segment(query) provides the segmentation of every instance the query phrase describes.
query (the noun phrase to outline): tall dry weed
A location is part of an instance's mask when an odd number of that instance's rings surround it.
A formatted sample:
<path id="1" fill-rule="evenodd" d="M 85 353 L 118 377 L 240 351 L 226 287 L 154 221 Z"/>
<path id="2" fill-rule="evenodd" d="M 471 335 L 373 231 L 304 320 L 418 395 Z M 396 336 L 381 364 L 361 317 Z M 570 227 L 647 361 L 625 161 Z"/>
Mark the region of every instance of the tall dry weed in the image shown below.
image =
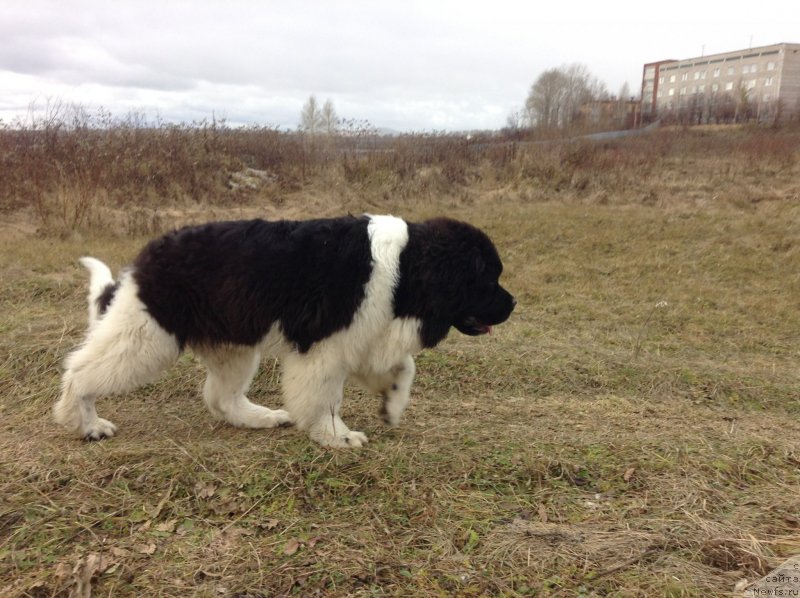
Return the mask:
<path id="1" fill-rule="evenodd" d="M 381 137 L 365 123 L 351 122 L 337 135 L 323 136 L 281 131 L 271 127 L 232 128 L 217 120 L 175 125 L 133 114 L 118 120 L 102 110 L 94 115 L 79 107 L 49 110 L 44 117 L 0 128 L 0 212 L 32 206 L 43 228 L 69 229 L 90 226 L 99 207 L 125 210 L 143 206 L 152 209 L 188 202 L 215 205 L 260 201 L 269 203 L 284 202 L 284 194 L 329 187 L 334 195 L 418 202 L 434 197 L 460 199 L 475 191 L 514 191 L 523 201 L 527 198 L 572 198 L 602 201 L 652 203 L 664 187 L 676 192 L 674 181 L 690 172 L 704 172 L 724 187 L 742 188 L 761 173 L 790 175 L 798 164 L 799 128 L 669 128 L 634 137 L 607 141 L 544 139 L 518 131 L 477 135 L 419 134 Z M 242 173 L 256 176 L 270 185 L 242 185 Z M 152 227 L 137 221 L 124 228 L 132 231 Z"/>

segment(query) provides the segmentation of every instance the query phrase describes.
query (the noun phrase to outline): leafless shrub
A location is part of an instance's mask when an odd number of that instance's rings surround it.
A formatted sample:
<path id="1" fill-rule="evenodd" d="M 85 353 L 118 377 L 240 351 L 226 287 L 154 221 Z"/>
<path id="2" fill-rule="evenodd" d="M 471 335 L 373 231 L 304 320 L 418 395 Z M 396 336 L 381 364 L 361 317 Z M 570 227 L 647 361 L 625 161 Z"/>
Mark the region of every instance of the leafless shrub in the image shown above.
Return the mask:
<path id="1" fill-rule="evenodd" d="M 272 203 L 283 201 L 283 195 L 311 187 L 330 193 L 335 180 L 333 196 L 391 198 L 400 201 L 424 201 L 433 196 L 460 199 L 476 188 L 513 190 L 522 198 L 577 198 L 590 201 L 639 202 L 657 196 L 670 172 L 680 172 L 691 161 L 702 160 L 710 178 L 725 176 L 724 184 L 742 190 L 745 173 L 790 171 L 798 160 L 798 127 L 670 128 L 631 138 L 600 141 L 579 138 L 571 141 L 547 139 L 542 131 L 511 130 L 506 132 L 465 135 L 434 133 L 381 136 L 364 121 L 342 121 L 334 134 L 322 136 L 267 127 L 232 128 L 215 119 L 179 125 L 152 120 L 136 112 L 119 119 L 102 110 L 92 115 L 81 107 L 52 103 L 24 120 L 0 128 L 0 212 L 32 206 L 43 228 L 75 229 L 89 226 L 100 204 L 116 209 L 192 203 L 226 205 L 260 199 Z M 250 169 L 262 173 L 270 185 L 244 185 L 236 182 Z M 124 230 L 142 229 L 138 220 Z"/>

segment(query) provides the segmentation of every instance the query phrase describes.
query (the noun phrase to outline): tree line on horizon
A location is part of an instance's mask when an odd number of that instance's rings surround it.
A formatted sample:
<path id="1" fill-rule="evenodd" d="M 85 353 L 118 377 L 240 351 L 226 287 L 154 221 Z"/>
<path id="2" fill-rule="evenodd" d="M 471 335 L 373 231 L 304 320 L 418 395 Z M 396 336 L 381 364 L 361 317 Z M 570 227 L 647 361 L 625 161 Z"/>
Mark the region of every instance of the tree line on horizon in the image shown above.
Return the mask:
<path id="1" fill-rule="evenodd" d="M 612 110 L 612 116 L 619 126 L 624 125 L 626 116 L 625 103 L 630 100 L 630 90 L 628 84 L 624 84 L 616 97 L 609 93 L 605 83 L 592 74 L 584 64 L 574 63 L 548 69 L 539 75 L 532 85 L 523 106 L 509 115 L 506 122 L 506 130 L 541 129 L 569 129 L 587 119 L 584 107 L 594 102 L 618 102 L 617 110 Z M 311 95 L 302 108 L 298 130 L 313 135 L 332 135 L 338 133 L 343 122 L 337 115 L 332 101 L 328 98 L 321 106 L 315 95 Z"/>
<path id="2" fill-rule="evenodd" d="M 510 114 L 507 120 L 507 128 L 514 130 L 539 128 L 548 129 L 566 129 L 582 123 L 587 117 L 585 107 L 598 102 L 616 102 L 617 108 L 612 114 L 618 125 L 623 126 L 626 114 L 625 105 L 632 98 L 628 84 L 624 83 L 616 97 L 609 92 L 605 83 L 591 73 L 584 64 L 574 63 L 548 69 L 539 75 L 532 85 L 523 106 Z"/>

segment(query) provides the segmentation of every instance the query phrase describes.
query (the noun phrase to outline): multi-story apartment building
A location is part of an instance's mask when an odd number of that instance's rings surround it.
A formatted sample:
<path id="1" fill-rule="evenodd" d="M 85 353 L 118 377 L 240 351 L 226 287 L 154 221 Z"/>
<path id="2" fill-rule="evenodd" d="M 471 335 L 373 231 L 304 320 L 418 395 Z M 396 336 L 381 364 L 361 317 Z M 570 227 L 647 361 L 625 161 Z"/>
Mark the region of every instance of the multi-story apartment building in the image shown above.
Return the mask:
<path id="1" fill-rule="evenodd" d="M 643 69 L 642 92 L 642 112 L 645 117 L 672 117 L 695 122 L 721 122 L 756 118 L 761 120 L 800 115 L 800 44 L 781 43 L 773 45 L 680 60 L 666 60 L 645 64 Z"/>

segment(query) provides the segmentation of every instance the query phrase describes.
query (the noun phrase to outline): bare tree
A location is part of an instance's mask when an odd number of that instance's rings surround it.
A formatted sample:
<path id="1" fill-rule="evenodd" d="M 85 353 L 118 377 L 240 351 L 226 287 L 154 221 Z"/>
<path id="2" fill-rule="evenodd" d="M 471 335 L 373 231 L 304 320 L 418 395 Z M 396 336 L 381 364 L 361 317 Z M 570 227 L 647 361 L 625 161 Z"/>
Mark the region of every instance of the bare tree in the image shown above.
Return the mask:
<path id="1" fill-rule="evenodd" d="M 553 127 L 560 125 L 561 116 L 560 112 L 562 108 L 564 91 L 566 83 L 563 73 L 558 69 L 554 68 L 547 70 L 540 75 L 532 86 L 525 104 L 525 109 L 528 121 L 532 126 Z"/>
<path id="2" fill-rule="evenodd" d="M 750 97 L 749 91 L 744 82 L 741 79 L 738 83 L 734 121 L 737 122 L 747 121 L 751 118 L 752 108 L 752 103 Z"/>
<path id="3" fill-rule="evenodd" d="M 303 107 L 301 114 L 300 130 L 312 135 L 335 135 L 341 123 L 341 119 L 337 115 L 332 101 L 328 98 L 320 108 L 318 100 L 312 94 Z"/>
<path id="4" fill-rule="evenodd" d="M 627 123 L 626 122 L 628 114 L 628 102 L 632 99 L 629 84 L 625 81 L 620 88 L 617 100 L 616 115 L 617 122 L 616 124 L 624 127 Z"/>
<path id="5" fill-rule="evenodd" d="M 620 88 L 619 93 L 619 101 L 626 102 L 632 99 L 630 88 L 629 84 L 625 81 Z"/>
<path id="6" fill-rule="evenodd" d="M 565 127 L 574 123 L 579 117 L 581 107 L 588 102 L 595 100 L 608 99 L 609 96 L 605 85 L 590 73 L 585 65 L 573 64 L 550 69 L 542 73 L 533 84 L 525 104 L 526 115 L 531 125 L 547 127 Z"/>
<path id="7" fill-rule="evenodd" d="M 527 118 L 524 110 L 513 110 L 508 116 L 506 120 L 506 129 L 513 131 L 517 131 L 524 128 L 527 124 Z"/>
<path id="8" fill-rule="evenodd" d="M 332 101 L 328 98 L 322 108 L 321 113 L 322 132 L 329 135 L 334 135 L 337 133 L 340 122 L 333 105 Z"/>
<path id="9" fill-rule="evenodd" d="M 318 134 L 324 130 L 324 124 L 322 112 L 315 96 L 311 95 L 302 110 L 300 128 L 303 131 L 312 135 Z"/>
<path id="10" fill-rule="evenodd" d="M 591 74 L 586 66 L 581 64 L 573 64 L 563 67 L 566 85 L 564 95 L 563 125 L 569 125 L 575 122 L 579 117 L 580 109 L 583 105 L 595 100 L 601 100 L 609 98 L 604 84 Z"/>

